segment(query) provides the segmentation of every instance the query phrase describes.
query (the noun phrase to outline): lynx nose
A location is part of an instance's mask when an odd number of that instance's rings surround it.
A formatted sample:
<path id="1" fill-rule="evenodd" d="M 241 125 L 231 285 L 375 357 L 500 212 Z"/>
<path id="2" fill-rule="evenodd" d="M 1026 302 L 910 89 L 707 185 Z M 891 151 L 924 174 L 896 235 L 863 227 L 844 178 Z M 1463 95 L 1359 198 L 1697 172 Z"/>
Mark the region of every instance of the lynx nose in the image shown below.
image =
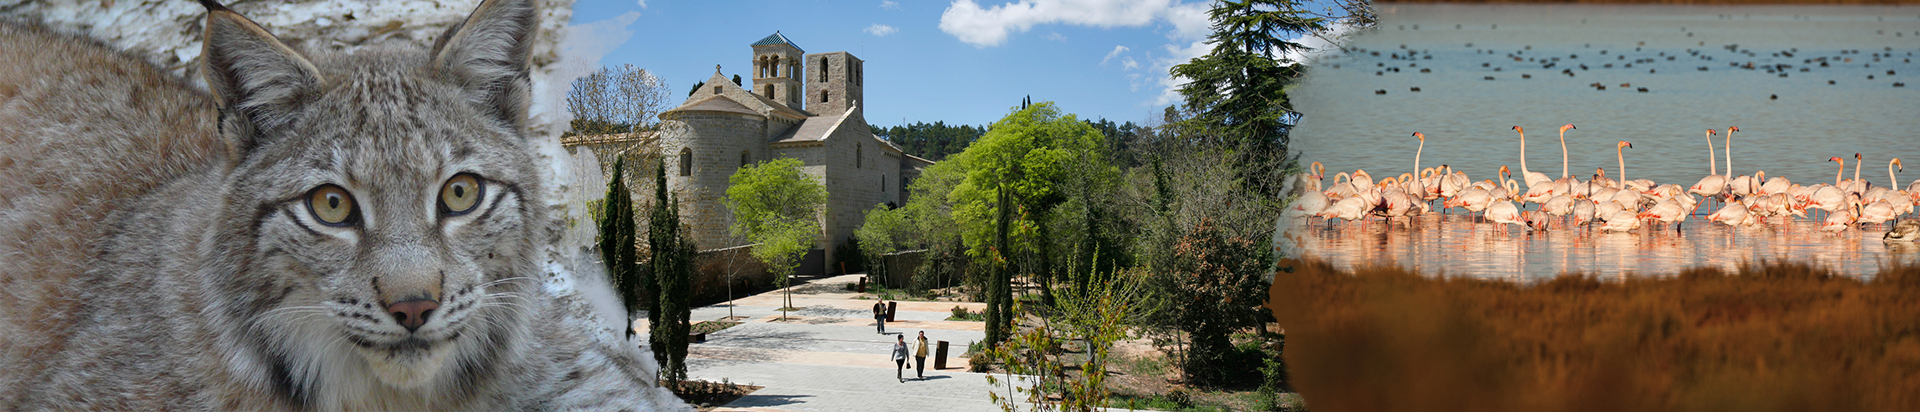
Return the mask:
<path id="1" fill-rule="evenodd" d="M 436 301 L 427 299 L 411 299 L 387 305 L 387 310 L 399 324 L 411 332 L 415 331 L 424 324 L 439 306 Z"/>

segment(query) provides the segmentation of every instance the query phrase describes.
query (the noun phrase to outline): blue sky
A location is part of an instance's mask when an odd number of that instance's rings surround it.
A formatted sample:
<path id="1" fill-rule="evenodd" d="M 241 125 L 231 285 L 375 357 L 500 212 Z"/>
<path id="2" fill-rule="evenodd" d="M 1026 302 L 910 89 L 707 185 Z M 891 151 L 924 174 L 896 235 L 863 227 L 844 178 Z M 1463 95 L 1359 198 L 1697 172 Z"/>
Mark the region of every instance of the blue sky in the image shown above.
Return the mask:
<path id="1" fill-rule="evenodd" d="M 596 24 L 615 33 L 632 33 L 630 37 L 600 60 L 603 65 L 634 64 L 667 81 L 677 106 L 693 83 L 708 79 L 717 63 L 729 77 L 737 73 L 751 83 L 749 44 L 779 30 L 808 53 L 847 51 L 866 61 L 865 115 L 869 122 L 886 127 L 905 123 L 944 121 L 950 124 L 988 124 L 1002 117 L 1025 96 L 1058 102 L 1065 111 L 1087 118 L 1140 123 L 1156 118 L 1166 105 L 1176 100 L 1166 68 L 1206 52 L 1206 2 L 1151 0 L 898 1 L 685 1 L 583 0 L 576 3 L 571 24 Z"/>

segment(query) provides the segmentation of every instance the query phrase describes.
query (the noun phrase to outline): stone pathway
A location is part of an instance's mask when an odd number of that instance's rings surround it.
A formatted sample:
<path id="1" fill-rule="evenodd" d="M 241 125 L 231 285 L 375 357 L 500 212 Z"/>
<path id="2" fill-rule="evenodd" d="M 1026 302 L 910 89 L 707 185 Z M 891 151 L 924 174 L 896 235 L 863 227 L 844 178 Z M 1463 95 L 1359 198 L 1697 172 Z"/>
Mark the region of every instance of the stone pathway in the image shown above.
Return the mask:
<path id="1" fill-rule="evenodd" d="M 842 284 L 857 282 L 858 274 L 816 280 L 793 288 L 793 305 L 804 309 L 788 314 L 787 321 L 779 321 L 783 292 L 775 291 L 735 300 L 732 314 L 746 318 L 746 323 L 708 335 L 707 342 L 690 345 L 687 363 L 691 379 L 751 384 L 764 387 L 717 410 L 722 411 L 778 412 L 787 411 L 899 411 L 904 412 L 999 411 L 988 399 L 987 375 L 965 372 L 967 360 L 961 357 L 969 344 L 984 338 L 980 322 L 945 321 L 954 305 L 980 312 L 985 304 L 945 302 L 899 302 L 894 322 L 887 323 L 887 335 L 877 334 L 871 315 L 872 300 L 854 299 L 861 294 L 846 291 Z M 911 369 L 902 372 L 907 382 L 896 381 L 890 349 L 897 336 L 905 335 L 910 346 L 919 331 L 925 331 L 931 346 L 942 340 L 949 341 L 948 369 L 934 370 L 930 364 L 924 380 L 915 380 Z M 692 322 L 720 319 L 729 315 L 724 303 L 692 310 Z"/>

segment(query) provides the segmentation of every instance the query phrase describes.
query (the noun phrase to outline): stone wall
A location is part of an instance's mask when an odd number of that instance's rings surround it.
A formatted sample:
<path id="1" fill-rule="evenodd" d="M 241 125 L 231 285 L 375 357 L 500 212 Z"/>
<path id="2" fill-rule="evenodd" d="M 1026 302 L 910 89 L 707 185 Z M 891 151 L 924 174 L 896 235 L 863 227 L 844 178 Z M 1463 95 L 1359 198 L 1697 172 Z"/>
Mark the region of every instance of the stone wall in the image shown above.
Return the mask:
<path id="1" fill-rule="evenodd" d="M 694 241 L 702 249 L 716 249 L 739 245 L 729 234 L 731 217 L 724 200 L 729 177 L 740 168 L 740 154 L 744 151 L 757 160 L 767 152 L 765 142 L 757 137 L 763 135 L 764 120 L 752 115 L 716 112 L 678 112 L 662 123 L 664 132 L 661 147 L 665 155 L 670 187 L 680 199 L 682 218 L 691 228 Z M 680 176 L 683 149 L 691 154 L 691 176 Z"/>
<path id="2" fill-rule="evenodd" d="M 863 80 L 860 72 L 864 69 L 864 62 L 849 53 L 842 51 L 840 52 L 818 53 L 806 55 L 805 61 L 808 66 L 804 77 L 806 90 L 805 101 L 815 114 L 837 114 L 863 102 Z M 820 95 L 827 92 L 827 99 L 823 102 Z"/>
<path id="3" fill-rule="evenodd" d="M 774 281 L 772 276 L 761 262 L 750 254 L 750 246 L 739 246 L 723 249 L 709 249 L 701 251 L 694 260 L 695 275 L 690 287 L 694 302 L 712 302 L 727 299 L 729 280 L 733 285 L 733 298 L 745 297 L 751 291 L 770 288 Z"/>

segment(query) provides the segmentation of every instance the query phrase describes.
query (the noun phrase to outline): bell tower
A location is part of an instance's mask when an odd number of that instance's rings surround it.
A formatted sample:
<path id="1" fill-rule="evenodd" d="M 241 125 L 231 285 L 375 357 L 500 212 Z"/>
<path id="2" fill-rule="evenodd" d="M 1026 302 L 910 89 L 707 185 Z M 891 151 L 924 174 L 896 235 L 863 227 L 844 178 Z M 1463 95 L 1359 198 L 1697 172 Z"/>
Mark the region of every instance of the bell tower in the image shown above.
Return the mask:
<path id="1" fill-rule="evenodd" d="M 830 115 L 842 113 L 850 107 L 863 101 L 864 62 L 847 52 L 840 51 L 806 55 L 804 60 L 812 66 L 804 73 L 807 87 L 805 101 L 814 107 L 813 112 L 822 115 Z"/>
<path id="2" fill-rule="evenodd" d="M 805 52 L 780 33 L 777 32 L 752 44 L 753 56 L 753 85 L 750 90 L 755 94 L 786 105 L 797 110 L 805 110 L 804 105 L 802 75 L 805 71 L 802 57 Z"/>

